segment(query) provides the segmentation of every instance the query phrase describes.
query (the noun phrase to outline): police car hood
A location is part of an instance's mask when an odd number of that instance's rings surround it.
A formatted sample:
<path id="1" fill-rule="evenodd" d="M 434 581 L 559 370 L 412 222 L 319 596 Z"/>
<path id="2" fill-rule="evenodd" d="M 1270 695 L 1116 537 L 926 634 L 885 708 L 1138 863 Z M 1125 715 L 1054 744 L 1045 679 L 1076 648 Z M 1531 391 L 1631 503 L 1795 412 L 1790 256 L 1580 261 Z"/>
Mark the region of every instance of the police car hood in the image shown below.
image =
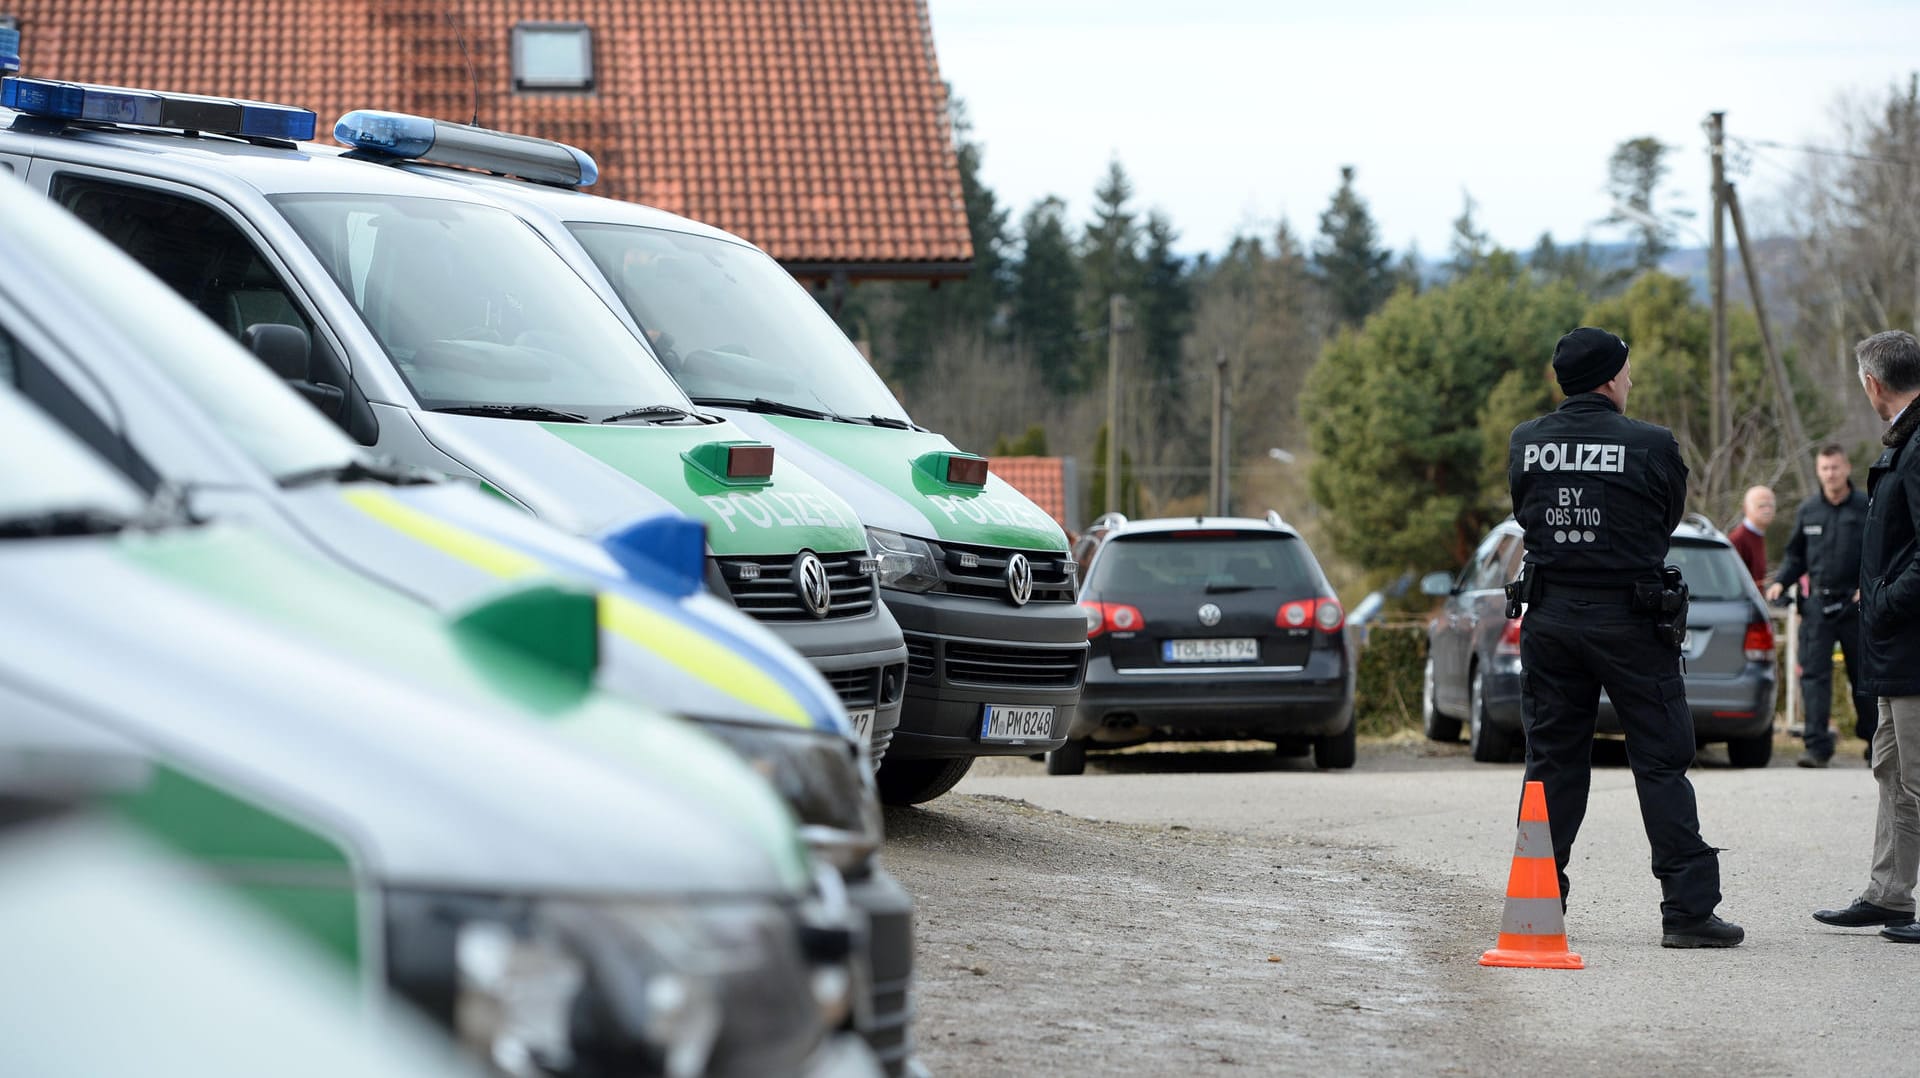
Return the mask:
<path id="1" fill-rule="evenodd" d="M 991 473 L 984 488 L 953 485 L 920 464 L 929 454 L 958 452 L 948 438 L 932 432 L 726 410 L 729 420 L 750 436 L 773 445 L 812 475 L 825 480 L 854 506 L 864 523 L 906 534 L 968 544 L 1055 552 L 1067 549 L 1064 533 L 1055 521 L 1019 491 Z"/>
<path id="2" fill-rule="evenodd" d="M 260 611 L 277 604 L 324 608 L 338 600 L 300 584 L 299 559 L 287 555 L 288 585 L 247 609 L 206 584 L 228 565 L 274 557 L 269 545 L 230 529 L 206 528 L 152 535 L 0 544 L 0 639 L 0 680 L 48 707 L 150 752 L 163 764 L 294 817 L 350 845 L 357 860 L 387 883 L 491 891 L 529 888 L 607 895 L 791 893 L 807 876 L 790 816 L 775 796 L 732 755 L 688 725 L 604 698 L 543 692 L 529 663 L 475 663 L 421 627 L 394 632 L 395 609 L 368 609 L 357 626 L 392 659 L 388 666 L 367 662 L 321 621 L 300 632 Z"/>
<path id="3" fill-rule="evenodd" d="M 579 581 L 602 592 L 600 685 L 669 713 L 693 717 L 804 726 L 846 733 L 845 708 L 821 675 L 786 644 L 750 618 L 700 589 L 677 598 L 635 579 L 599 544 L 560 531 L 463 482 L 394 486 L 365 482 L 348 484 L 314 484 L 282 493 L 286 509 L 305 538 L 341 565 L 370 580 L 448 614 L 488 600 L 505 589 L 545 580 Z"/>
<path id="4" fill-rule="evenodd" d="M 790 555 L 802 549 L 835 553 L 867 549 L 864 533 L 852 508 L 831 489 L 777 452 L 773 472 L 767 482 L 728 482 L 695 462 L 691 451 L 704 444 L 753 440 L 731 423 L 676 426 L 552 423 L 415 411 L 414 417 L 426 437 L 439 449 L 542 518 L 578 534 L 593 535 L 642 516 L 675 511 L 705 524 L 712 553 L 725 556 Z"/>

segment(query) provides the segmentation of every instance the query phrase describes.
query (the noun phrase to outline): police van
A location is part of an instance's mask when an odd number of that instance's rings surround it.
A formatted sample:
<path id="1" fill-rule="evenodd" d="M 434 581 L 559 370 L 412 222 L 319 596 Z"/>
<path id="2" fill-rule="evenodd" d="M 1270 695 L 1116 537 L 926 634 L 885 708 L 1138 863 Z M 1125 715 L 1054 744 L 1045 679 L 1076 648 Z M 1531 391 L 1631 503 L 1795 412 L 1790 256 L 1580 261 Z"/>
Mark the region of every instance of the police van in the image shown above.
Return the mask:
<path id="1" fill-rule="evenodd" d="M 393 997 L 420 1009 L 504 1071 L 584 1075 L 612 1073 L 871 1075 L 872 1060 L 856 1037 L 836 1034 L 851 1002 L 847 944 L 857 926 L 834 877 L 810 863 L 787 809 L 740 760 L 684 724 L 594 691 L 585 678 L 538 652 L 541 622 L 479 616 L 452 622 L 399 600 L 371 610 L 356 596 L 314 588 L 306 565 L 239 527 L 193 524 L 163 500 L 148 501 L 7 391 L 0 393 L 0 704 L 0 802 L 72 798 L 110 807 L 354 971 L 376 1013 Z M 273 568 L 236 587 L 232 566 L 245 560 Z M 329 615 L 356 603 L 357 622 Z"/>
<path id="2" fill-rule="evenodd" d="M 841 872 L 848 895 L 864 916 L 857 1024 L 889 1058 L 911 1055 L 912 897 L 880 866 L 881 822 L 873 781 L 845 726 L 845 711 L 825 681 L 765 629 L 702 589 L 700 526 L 683 518 L 655 518 L 609 536 L 610 551 L 551 528 L 463 484 L 380 467 L 241 348 L 111 246 L 13 180 L 0 177 L 0 260 L 37 269 L 0 282 L 0 379 L 51 412 L 125 474 L 195 513 L 248 524 L 322 563 L 314 569 L 280 557 L 233 558 L 219 584 L 240 594 L 285 592 L 289 573 L 308 580 L 328 602 L 307 604 L 303 616 L 351 631 L 399 598 L 452 617 L 487 603 L 507 617 L 533 618 L 549 589 L 597 588 L 596 682 L 613 692 L 698 721 L 772 781 L 796 814 L 811 851 Z M 566 635 L 555 631 L 547 646 L 559 650 Z"/>
<path id="3" fill-rule="evenodd" d="M 13 77 L 0 84 L 0 163 L 129 253 L 237 339 L 250 338 L 276 371 L 356 441 L 400 462 L 478 480 L 499 497 L 569 531 L 596 538 L 637 518 L 675 511 L 707 525 L 706 583 L 769 627 L 823 672 L 869 741 L 875 762 L 884 756 L 904 695 L 907 653 L 897 623 L 876 596 L 878 564 L 853 507 L 795 460 L 690 402 L 613 312 L 531 229 L 485 197 L 421 177 L 344 158 L 342 151 L 312 145 L 314 113 L 287 106 Z M 277 325 L 296 329 L 308 347 L 261 349 Z"/>
<path id="4" fill-rule="evenodd" d="M 1059 747 L 1072 724 L 1086 668 L 1086 628 L 1074 605 L 1074 570 L 1063 531 L 1047 513 L 940 434 L 919 427 L 834 322 L 770 256 L 735 235 L 663 211 L 589 195 L 591 175 L 564 167 L 583 151 L 555 143 L 390 112 L 354 111 L 338 120 L 335 137 L 362 155 L 487 193 L 528 222 L 625 316 L 697 407 L 719 415 L 824 481 L 855 507 L 879 564 L 881 595 L 905 634 L 909 658 L 906 705 L 879 780 L 884 800 L 912 804 L 937 797 L 958 782 L 978 755 L 1037 753 Z M 502 159 L 505 147 L 517 150 L 523 164 Z"/>

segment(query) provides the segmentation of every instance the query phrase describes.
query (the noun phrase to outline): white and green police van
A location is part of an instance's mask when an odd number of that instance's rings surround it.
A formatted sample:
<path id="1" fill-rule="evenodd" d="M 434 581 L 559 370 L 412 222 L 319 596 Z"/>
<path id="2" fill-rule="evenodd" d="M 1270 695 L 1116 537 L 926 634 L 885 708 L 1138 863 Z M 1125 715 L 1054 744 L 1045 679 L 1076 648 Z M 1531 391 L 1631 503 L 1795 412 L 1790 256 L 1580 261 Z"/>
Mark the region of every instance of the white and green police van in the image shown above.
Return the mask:
<path id="1" fill-rule="evenodd" d="M 603 546 L 556 530 L 463 483 L 380 465 L 225 333 L 120 251 L 16 180 L 0 177 L 0 263 L 35 266 L 35 273 L 0 276 L 0 385 L 12 385 L 144 490 L 162 493 L 196 515 L 247 525 L 332 569 L 356 576 L 325 588 L 377 593 L 369 603 L 332 603 L 344 633 L 386 592 L 450 616 L 502 594 L 547 582 L 598 590 L 597 685 L 652 707 L 697 721 L 771 780 L 798 817 L 810 850 L 840 871 L 850 900 L 866 917 L 858 965 L 857 1027 L 891 1068 L 903 1069 L 912 1055 L 912 900 L 878 862 L 882 825 L 872 775 L 847 733 L 845 708 L 822 677 L 767 629 L 703 588 L 704 527 L 681 516 L 659 516 L 621 530 Z M 241 591 L 276 591 L 278 563 L 243 557 L 228 563 L 227 583 Z M 268 330 L 290 338 L 305 358 L 305 333 L 278 323 L 249 327 L 256 350 Z"/>
<path id="2" fill-rule="evenodd" d="M 0 393 L 0 712 L 0 800 L 99 800 L 355 970 L 371 1002 L 406 999 L 508 1073 L 697 1075 L 874 1074 L 867 1046 L 843 1027 L 851 1001 L 854 919 L 836 875 L 809 859 L 787 806 L 732 753 L 688 725 L 594 690 L 591 596 L 511 594 L 450 620 L 393 596 L 381 597 L 240 527 L 193 524 L 165 500 L 148 500 L 7 390 Z M 566 654 L 553 647 L 554 628 L 578 622 Z"/>
<path id="3" fill-rule="evenodd" d="M 1074 573 L 1063 531 L 1048 514 L 988 470 L 987 462 L 915 423 L 861 354 L 797 282 L 763 251 L 729 233 L 662 211 L 585 194 L 593 176 L 567 167 L 582 151 L 559 144 L 394 113 L 355 111 L 339 119 L 334 137 L 362 154 L 488 193 L 531 224 L 630 322 L 695 406 L 722 417 L 833 487 L 858 513 L 880 567 L 881 594 L 904 632 L 909 657 L 906 706 L 880 776 L 882 798 L 898 804 L 928 800 L 952 788 L 978 755 L 1034 753 L 1060 747 L 1071 724 L 1085 670 L 1086 622 L 1074 603 Z"/>
<path id="4" fill-rule="evenodd" d="M 286 106 L 15 77 L 0 81 L 0 169 L 9 170 L 104 234 L 238 339 L 254 326 L 291 325 L 306 334 L 311 347 L 299 368 L 279 372 L 356 441 L 403 463 L 480 480 L 493 493 L 564 529 L 598 539 L 640 517 L 675 511 L 707 525 L 710 590 L 762 622 L 821 671 L 881 759 L 899 719 L 908 659 L 898 625 L 878 596 L 877 561 L 853 506 L 789 455 L 691 403 L 612 310 L 524 223 L 483 195 L 405 172 L 350 160 L 339 149 L 312 145 L 314 114 Z"/>

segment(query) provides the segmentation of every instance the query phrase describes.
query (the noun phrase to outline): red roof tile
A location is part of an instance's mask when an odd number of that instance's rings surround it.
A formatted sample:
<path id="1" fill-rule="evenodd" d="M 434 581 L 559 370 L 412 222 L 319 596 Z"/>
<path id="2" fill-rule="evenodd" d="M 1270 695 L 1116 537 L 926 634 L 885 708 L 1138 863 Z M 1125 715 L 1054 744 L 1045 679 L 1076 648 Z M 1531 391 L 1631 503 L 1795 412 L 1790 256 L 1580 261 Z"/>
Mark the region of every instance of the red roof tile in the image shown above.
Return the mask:
<path id="1" fill-rule="evenodd" d="M 480 121 L 487 126 L 565 140 L 592 152 L 602 171 L 595 193 L 653 204 L 740 233 L 791 266 L 914 275 L 960 272 L 973 255 L 924 0 L 108 0 L 4 0 L 2 8 L 19 19 L 26 75 L 281 101 L 315 110 L 324 134 L 341 112 L 378 107 L 466 123 L 476 108 L 465 56 L 471 55 Z M 593 29 L 596 91 L 589 94 L 512 92 L 510 30 L 521 21 L 579 21 Z"/>
<path id="2" fill-rule="evenodd" d="M 1067 486 L 1063 459 L 1058 457 L 1011 457 L 996 456 L 988 458 L 990 471 L 1024 495 L 1052 517 L 1064 529 L 1068 528 Z"/>

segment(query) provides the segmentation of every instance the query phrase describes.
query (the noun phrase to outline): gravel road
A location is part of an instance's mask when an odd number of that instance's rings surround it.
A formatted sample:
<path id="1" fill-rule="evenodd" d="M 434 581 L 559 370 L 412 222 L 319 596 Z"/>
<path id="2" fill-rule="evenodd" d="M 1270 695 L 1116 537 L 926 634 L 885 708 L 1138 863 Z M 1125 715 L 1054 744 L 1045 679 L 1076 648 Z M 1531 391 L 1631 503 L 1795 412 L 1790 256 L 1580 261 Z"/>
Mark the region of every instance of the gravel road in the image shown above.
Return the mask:
<path id="1" fill-rule="evenodd" d="M 1626 768 L 1601 766 L 1576 863 L 1570 934 L 1589 967 L 1579 972 L 1487 970 L 1475 962 L 1498 932 L 1520 768 L 1471 764 L 1459 748 L 1412 741 L 1367 745 L 1353 773 L 1324 773 L 1264 751 L 1135 753 L 1094 759 L 1085 777 L 1055 778 L 1027 759 L 984 760 L 955 793 L 918 808 L 888 810 L 889 866 L 918 898 L 922 1058 L 936 1075 L 1439 1074 L 1551 1073 L 1558 1076 L 1683 1073 L 1748 1076 L 1911 1073 L 1906 1046 L 1920 1030 L 1909 996 L 1920 951 L 1812 923 L 1806 910 L 1847 902 L 1863 882 L 1873 803 L 1871 778 L 1857 762 L 1823 772 L 1696 767 L 1706 837 L 1724 847 L 1725 913 L 1750 929 L 1748 944 L 1734 952 L 1674 952 L 1658 948 L 1657 899 Z"/>

